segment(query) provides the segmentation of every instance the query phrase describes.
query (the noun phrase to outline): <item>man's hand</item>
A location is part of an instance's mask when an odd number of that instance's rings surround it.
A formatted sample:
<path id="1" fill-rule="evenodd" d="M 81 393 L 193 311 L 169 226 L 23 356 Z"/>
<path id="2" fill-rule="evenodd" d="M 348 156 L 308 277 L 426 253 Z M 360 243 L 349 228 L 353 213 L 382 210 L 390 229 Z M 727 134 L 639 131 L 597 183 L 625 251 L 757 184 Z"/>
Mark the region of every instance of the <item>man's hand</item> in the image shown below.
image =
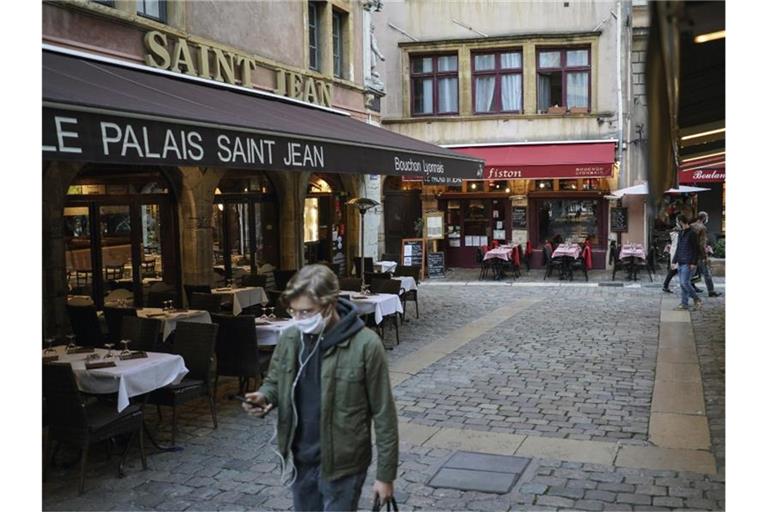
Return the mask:
<path id="1" fill-rule="evenodd" d="M 373 486 L 374 495 L 378 495 L 380 500 L 382 504 L 390 500 L 393 496 L 394 490 L 394 486 L 392 482 L 387 483 L 382 481 L 376 480 Z"/>
<path id="2" fill-rule="evenodd" d="M 694 264 L 690 264 L 689 267 L 692 271 L 695 271 L 698 265 Z"/>
<path id="3" fill-rule="evenodd" d="M 272 409 L 273 405 L 268 403 L 265 395 L 258 391 L 256 392 L 246 394 L 245 397 L 249 403 L 243 403 L 242 406 L 243 410 L 252 416 L 263 417 Z"/>

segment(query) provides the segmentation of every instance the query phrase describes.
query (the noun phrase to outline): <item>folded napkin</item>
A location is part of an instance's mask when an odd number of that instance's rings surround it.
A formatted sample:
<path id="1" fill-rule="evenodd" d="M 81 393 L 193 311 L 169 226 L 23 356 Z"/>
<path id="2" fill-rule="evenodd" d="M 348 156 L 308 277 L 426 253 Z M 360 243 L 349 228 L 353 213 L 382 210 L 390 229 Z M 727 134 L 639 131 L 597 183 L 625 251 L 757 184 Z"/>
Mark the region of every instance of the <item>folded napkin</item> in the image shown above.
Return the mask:
<path id="1" fill-rule="evenodd" d="M 66 350 L 67 354 L 73 354 L 90 353 L 94 353 L 95 349 L 92 347 L 77 347 L 75 348 L 71 348 Z"/>
<path id="2" fill-rule="evenodd" d="M 117 365 L 112 361 L 103 361 L 99 362 L 86 362 L 85 366 L 87 370 L 105 368 L 111 367 L 115 367 Z"/>
<path id="3" fill-rule="evenodd" d="M 58 355 L 52 355 L 50 356 L 43 356 L 43 364 L 56 361 L 60 358 L 59 357 Z"/>
<path id="4" fill-rule="evenodd" d="M 143 358 L 148 358 L 148 354 L 146 352 L 142 351 L 136 351 L 129 354 L 119 356 L 120 360 L 127 360 Z"/>

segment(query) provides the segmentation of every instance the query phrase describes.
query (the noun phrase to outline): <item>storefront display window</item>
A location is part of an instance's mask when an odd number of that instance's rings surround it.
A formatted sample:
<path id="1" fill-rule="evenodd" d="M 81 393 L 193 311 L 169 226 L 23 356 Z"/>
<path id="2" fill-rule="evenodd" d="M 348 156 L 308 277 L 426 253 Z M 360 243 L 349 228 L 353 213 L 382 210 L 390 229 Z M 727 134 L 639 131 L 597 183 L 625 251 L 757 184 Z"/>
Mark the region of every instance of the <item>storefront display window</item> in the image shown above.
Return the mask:
<path id="1" fill-rule="evenodd" d="M 565 179 L 561 179 L 559 182 L 559 190 L 563 191 L 578 190 L 578 180 L 574 179 L 570 180 Z"/>
<path id="2" fill-rule="evenodd" d="M 542 201 L 539 217 L 540 238 L 542 242 L 549 240 L 558 243 L 565 241 L 581 243 L 596 236 L 598 229 L 598 200 L 591 199 L 587 200 L 578 199 L 574 200 L 562 199 Z"/>
<path id="3" fill-rule="evenodd" d="M 537 180 L 533 183 L 535 183 L 535 190 L 540 191 L 554 190 L 553 189 L 553 180 Z"/>

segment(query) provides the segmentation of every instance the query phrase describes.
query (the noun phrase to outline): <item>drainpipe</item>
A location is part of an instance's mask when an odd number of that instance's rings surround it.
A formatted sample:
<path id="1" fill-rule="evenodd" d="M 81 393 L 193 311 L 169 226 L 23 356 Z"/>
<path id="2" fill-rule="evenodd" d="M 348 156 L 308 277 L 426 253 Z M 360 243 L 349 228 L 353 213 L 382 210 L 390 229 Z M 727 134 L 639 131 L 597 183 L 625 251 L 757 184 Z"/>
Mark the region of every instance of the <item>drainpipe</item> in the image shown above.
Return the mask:
<path id="1" fill-rule="evenodd" d="M 617 92 L 618 132 L 618 152 L 619 168 L 624 178 L 623 182 L 623 186 L 630 186 L 627 180 L 628 176 L 623 165 L 624 161 L 623 154 L 623 114 L 622 81 L 621 63 L 622 49 L 622 41 L 621 34 L 623 25 L 622 20 L 622 15 L 621 6 L 622 0 L 617 0 L 616 15 L 616 61 L 617 71 L 616 75 L 617 81 Z"/>

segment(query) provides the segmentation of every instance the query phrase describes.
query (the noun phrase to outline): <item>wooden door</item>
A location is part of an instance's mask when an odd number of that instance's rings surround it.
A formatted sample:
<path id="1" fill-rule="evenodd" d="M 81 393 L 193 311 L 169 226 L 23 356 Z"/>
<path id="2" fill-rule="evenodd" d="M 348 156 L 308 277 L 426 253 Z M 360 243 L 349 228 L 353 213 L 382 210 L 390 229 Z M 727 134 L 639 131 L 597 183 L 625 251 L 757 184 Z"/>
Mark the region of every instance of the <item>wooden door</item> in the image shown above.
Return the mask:
<path id="1" fill-rule="evenodd" d="M 421 195 L 421 190 L 409 190 L 407 191 L 385 191 L 384 200 L 385 252 L 389 254 L 399 254 L 401 249 L 401 239 L 406 238 L 421 237 L 414 232 L 414 224 L 422 216 Z"/>

